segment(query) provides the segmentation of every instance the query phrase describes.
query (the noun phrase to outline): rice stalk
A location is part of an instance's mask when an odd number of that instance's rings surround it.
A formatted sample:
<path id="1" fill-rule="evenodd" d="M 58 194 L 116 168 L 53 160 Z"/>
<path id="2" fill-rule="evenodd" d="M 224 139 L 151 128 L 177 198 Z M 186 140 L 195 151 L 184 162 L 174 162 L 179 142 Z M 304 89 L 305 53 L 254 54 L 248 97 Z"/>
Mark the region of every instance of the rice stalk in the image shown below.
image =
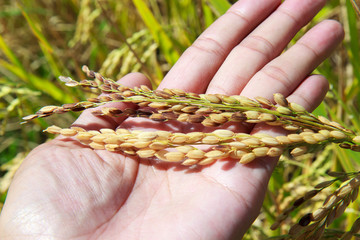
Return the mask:
<path id="1" fill-rule="evenodd" d="M 286 152 L 295 157 L 303 155 L 315 147 L 320 148 L 330 143 L 338 143 L 340 147 L 360 152 L 360 137 L 350 130 L 345 128 L 338 123 L 330 121 L 324 117 L 316 117 L 297 104 L 288 102 L 284 96 L 278 93 L 274 95 L 274 101 L 260 97 L 255 98 L 255 100 L 240 96 L 228 96 L 217 94 L 202 94 L 188 93 L 178 89 L 152 90 L 145 86 L 132 88 L 126 87 L 91 70 L 85 65 L 83 69 L 92 80 L 83 80 L 79 82 L 67 77 L 60 78 L 67 86 L 74 87 L 79 86 L 85 88 L 89 87 L 98 89 L 99 93 L 106 94 L 80 102 L 58 106 L 44 106 L 35 114 L 24 117 L 23 120 L 28 121 L 61 113 L 82 111 L 86 109 L 97 107 L 110 102 L 129 102 L 139 105 L 138 109 L 126 109 L 122 110 L 114 107 L 106 107 L 93 111 L 94 115 L 117 117 L 121 116 L 142 117 L 157 121 L 175 120 L 194 124 L 199 123 L 207 127 L 214 127 L 233 121 L 243 124 L 265 123 L 272 126 L 280 126 L 290 132 L 286 136 L 252 135 L 241 133 L 235 133 L 228 130 L 216 130 L 211 133 L 192 133 L 188 134 L 178 133 L 166 133 L 166 138 L 162 134 L 129 132 L 125 129 L 120 129 L 116 131 L 109 129 L 102 129 L 98 132 L 94 131 L 88 132 L 80 128 L 62 129 L 53 125 L 44 131 L 51 133 L 71 137 L 75 136 L 81 142 L 97 150 L 106 150 L 114 152 L 121 152 L 146 158 L 155 156 L 161 160 L 175 162 L 182 162 L 186 165 L 198 163 L 202 165 L 212 163 L 216 159 L 229 157 L 237 160 L 241 163 L 248 163 L 259 157 L 277 157 Z M 193 146 L 202 144 L 215 145 L 207 153 L 197 149 L 189 148 L 174 152 L 163 150 L 167 147 L 175 148 L 189 145 Z M 141 142 L 141 146 L 133 144 Z"/>

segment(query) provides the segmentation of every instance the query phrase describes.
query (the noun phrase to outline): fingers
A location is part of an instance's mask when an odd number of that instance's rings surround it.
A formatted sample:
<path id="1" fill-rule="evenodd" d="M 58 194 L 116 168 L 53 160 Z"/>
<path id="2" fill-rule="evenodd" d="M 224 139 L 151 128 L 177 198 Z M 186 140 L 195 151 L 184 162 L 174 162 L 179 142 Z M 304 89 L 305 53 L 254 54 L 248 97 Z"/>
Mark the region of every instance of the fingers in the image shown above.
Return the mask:
<path id="1" fill-rule="evenodd" d="M 210 81 L 231 50 L 247 35 L 282 2 L 279 0 L 241 0 L 236 3 L 221 17 L 208 28 L 194 43 L 191 47 L 186 50 L 182 56 L 160 84 L 159 88 L 180 88 L 186 91 L 201 93 L 205 91 Z"/>
<path id="2" fill-rule="evenodd" d="M 89 109 L 85 110 L 73 124 L 73 126 L 77 126 L 82 127 L 86 129 L 90 129 L 94 130 L 104 128 L 108 128 L 115 129 L 126 117 L 117 117 L 115 118 L 104 116 L 103 117 L 95 116 L 91 113 L 94 110 L 99 108 Z M 130 73 L 119 80 L 118 82 L 126 86 L 131 87 L 137 86 L 144 85 L 151 87 L 149 80 L 143 74 L 137 73 Z M 116 102 L 112 102 L 99 107 L 116 107 L 120 109 L 124 109 L 131 106 L 129 104 Z"/>
<path id="3" fill-rule="evenodd" d="M 273 13 L 250 34 L 235 48 L 231 52 L 212 80 L 207 91 L 209 93 L 218 93 L 230 95 L 239 94 L 244 87 L 254 74 L 262 68 L 266 64 L 281 53 L 285 47 L 299 30 L 312 19 L 325 3 L 325 0 L 305 0 L 301 1 L 295 0 L 286 1 Z"/>
<path id="4" fill-rule="evenodd" d="M 243 95 L 252 98 L 257 96 L 261 96 L 272 99 L 272 94 L 278 92 L 287 96 L 295 90 L 304 78 L 308 75 L 324 60 L 325 60 L 341 41 L 343 39 L 344 33 L 341 26 L 338 22 L 330 20 L 326 20 L 313 28 L 307 33 L 293 46 L 287 51 L 269 63 L 253 76 L 241 93 Z"/>

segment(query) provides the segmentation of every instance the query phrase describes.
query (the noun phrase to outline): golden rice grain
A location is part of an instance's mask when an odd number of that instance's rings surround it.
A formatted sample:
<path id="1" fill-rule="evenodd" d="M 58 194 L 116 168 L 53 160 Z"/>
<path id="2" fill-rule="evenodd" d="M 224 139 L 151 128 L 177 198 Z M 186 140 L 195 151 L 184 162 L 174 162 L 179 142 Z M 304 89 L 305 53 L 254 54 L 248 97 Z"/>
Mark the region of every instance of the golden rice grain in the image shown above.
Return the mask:
<path id="1" fill-rule="evenodd" d="M 80 141 L 89 141 L 94 135 L 88 132 L 79 132 L 76 136 L 76 138 Z"/>
<path id="2" fill-rule="evenodd" d="M 165 155 L 166 154 L 170 151 L 164 150 L 158 150 L 160 151 L 156 151 L 155 155 L 157 159 L 158 158 L 159 160 L 166 161 L 168 160 L 166 158 Z"/>
<path id="3" fill-rule="evenodd" d="M 111 144 L 119 144 L 123 143 L 124 139 L 120 136 L 114 135 L 108 135 L 110 136 L 106 136 L 106 137 L 103 141 L 104 143 Z"/>
<path id="4" fill-rule="evenodd" d="M 166 159 L 166 161 L 173 162 L 178 162 L 183 160 L 185 156 L 185 154 L 181 152 L 169 152 L 165 154 L 164 155 Z"/>
<path id="5" fill-rule="evenodd" d="M 180 144 L 184 143 L 188 140 L 188 136 L 186 134 L 182 133 L 174 133 L 172 137 L 170 137 L 169 141 L 174 144 Z"/>
<path id="6" fill-rule="evenodd" d="M 154 121 L 162 122 L 167 120 L 167 119 L 163 114 L 159 113 L 154 113 L 148 118 Z"/>
<path id="7" fill-rule="evenodd" d="M 306 130 L 304 128 L 303 132 L 299 133 L 299 135 L 303 137 L 306 136 L 312 136 L 313 134 L 313 132 L 304 131 Z"/>
<path id="8" fill-rule="evenodd" d="M 185 122 L 188 121 L 189 117 L 189 114 L 183 113 L 179 115 L 177 119 L 177 121 L 181 122 Z"/>
<path id="9" fill-rule="evenodd" d="M 133 145 L 135 148 L 142 149 L 147 147 L 153 142 L 149 141 L 135 141 L 137 142 L 133 143 Z"/>
<path id="10" fill-rule="evenodd" d="M 186 145 L 182 145 L 184 146 L 180 146 L 176 147 L 176 150 L 185 154 L 186 154 L 190 151 L 195 149 L 194 148 L 193 146 Z"/>
<path id="11" fill-rule="evenodd" d="M 323 123 L 330 125 L 330 120 L 329 120 L 326 118 L 322 116 L 318 116 L 318 119 Z"/>
<path id="12" fill-rule="evenodd" d="M 46 107 L 42 107 L 39 111 L 40 112 L 43 114 L 51 113 L 57 109 L 59 107 L 57 106 L 44 106 Z"/>
<path id="13" fill-rule="evenodd" d="M 103 144 L 96 142 L 92 142 L 88 145 L 95 150 L 104 150 L 105 148 L 104 144 Z"/>
<path id="14" fill-rule="evenodd" d="M 279 136 L 275 137 L 276 141 L 277 139 L 278 141 L 281 145 L 287 145 L 292 143 L 292 141 L 286 136 Z"/>
<path id="15" fill-rule="evenodd" d="M 50 126 L 46 129 L 44 131 L 49 133 L 52 134 L 60 134 L 62 129 L 60 127 L 53 125 L 51 126 Z"/>
<path id="16" fill-rule="evenodd" d="M 100 143 L 104 143 L 103 142 L 106 138 L 107 136 L 104 134 L 101 134 L 93 136 L 90 140 L 94 142 Z"/>
<path id="17" fill-rule="evenodd" d="M 209 135 L 210 136 L 205 136 L 201 141 L 203 142 L 201 143 L 207 144 L 211 144 L 211 145 L 219 143 L 220 139 L 218 137 Z"/>
<path id="18" fill-rule="evenodd" d="M 357 136 L 353 138 L 352 141 L 358 144 L 360 144 L 360 136 Z"/>
<path id="19" fill-rule="evenodd" d="M 302 155 L 306 153 L 307 153 L 307 147 L 305 146 L 301 146 L 297 147 L 292 150 L 291 150 L 290 154 L 295 157 L 301 156 Z"/>
<path id="20" fill-rule="evenodd" d="M 335 127 L 339 129 L 344 129 L 344 127 L 340 124 L 334 121 L 332 121 L 331 120 L 330 125 Z"/>
<path id="21" fill-rule="evenodd" d="M 285 97 L 281 94 L 280 93 L 276 93 L 272 96 L 274 96 L 274 101 L 279 105 L 284 107 L 288 107 L 289 104 Z"/>
<path id="22" fill-rule="evenodd" d="M 260 114 L 260 112 L 256 111 L 248 111 L 244 112 L 244 113 L 248 120 L 249 119 L 255 119 L 257 120 L 259 118 Z"/>
<path id="23" fill-rule="evenodd" d="M 286 107 L 280 106 L 276 108 L 276 111 L 282 114 L 286 115 L 290 115 L 292 114 L 292 110 Z"/>
<path id="24" fill-rule="evenodd" d="M 184 90 L 178 89 L 170 89 L 171 92 L 176 95 L 181 96 L 181 97 L 186 96 L 186 92 Z"/>
<path id="25" fill-rule="evenodd" d="M 200 94 L 200 97 L 212 103 L 220 103 L 222 102 L 220 98 L 217 96 L 213 94 Z"/>
<path id="26" fill-rule="evenodd" d="M 196 112 L 199 108 L 196 106 L 188 106 L 181 109 L 181 111 L 185 113 L 192 113 Z"/>
<path id="27" fill-rule="evenodd" d="M 269 152 L 269 147 L 257 147 L 259 148 L 255 148 L 251 151 L 255 154 L 256 157 L 262 157 L 267 156 L 268 150 Z"/>
<path id="28" fill-rule="evenodd" d="M 187 166 L 188 166 L 197 164 L 199 161 L 198 159 L 189 159 L 191 158 L 187 159 L 180 164 Z"/>
<path id="29" fill-rule="evenodd" d="M 167 148 L 169 145 L 168 141 L 155 141 L 157 142 L 153 142 L 149 144 L 149 148 L 153 149 L 154 150 L 161 150 Z M 136 143 L 134 143 L 134 146 L 136 146 Z"/>
<path id="30" fill-rule="evenodd" d="M 171 136 L 171 132 L 165 131 L 156 131 L 155 133 L 158 135 L 157 140 L 166 140 Z"/>
<path id="31" fill-rule="evenodd" d="M 121 134 L 127 135 L 125 134 L 130 134 L 130 131 L 126 129 L 122 128 L 118 128 L 117 130 L 116 128 L 116 132 L 115 130 L 116 134 L 123 135 Z"/>
<path id="32" fill-rule="evenodd" d="M 125 143 L 121 143 L 120 146 L 120 147 L 125 148 L 130 148 L 134 147 L 134 144 L 129 142 L 123 142 Z"/>
<path id="33" fill-rule="evenodd" d="M 22 118 L 24 121 L 29 121 L 39 117 L 37 114 L 32 114 L 27 116 L 26 116 Z"/>
<path id="34" fill-rule="evenodd" d="M 178 105 L 173 105 L 171 108 L 171 110 L 176 111 L 180 111 L 187 105 L 180 104 L 176 104 Z"/>
<path id="35" fill-rule="evenodd" d="M 243 155 L 240 160 L 239 163 L 244 164 L 246 164 L 252 161 L 256 158 L 256 155 L 253 153 L 247 153 Z"/>
<path id="36" fill-rule="evenodd" d="M 262 143 L 263 143 L 268 146 L 278 146 L 280 144 L 278 140 L 276 138 L 272 137 L 264 137 L 260 139 Z"/>
<path id="37" fill-rule="evenodd" d="M 137 137 L 140 141 L 150 141 L 154 139 L 158 136 L 156 132 L 144 132 L 140 133 Z"/>
<path id="38" fill-rule="evenodd" d="M 319 142 L 311 135 L 306 135 L 308 136 L 303 136 L 303 138 L 306 143 L 312 144 L 316 144 Z"/>
<path id="39" fill-rule="evenodd" d="M 219 158 L 226 157 L 226 153 L 223 152 L 218 150 L 213 150 L 205 153 L 205 157 L 210 158 L 218 159 Z"/>
<path id="40" fill-rule="evenodd" d="M 95 136 L 95 135 L 99 135 L 102 134 L 98 131 L 94 130 L 91 130 L 87 131 L 87 132 Z"/>
<path id="41" fill-rule="evenodd" d="M 220 125 L 220 124 L 215 122 L 209 118 L 207 118 L 205 119 L 200 123 L 204 126 L 207 127 L 216 127 Z"/>
<path id="42" fill-rule="evenodd" d="M 206 158 L 198 162 L 198 165 L 209 165 L 215 162 L 217 160 L 214 158 L 207 157 L 209 158 Z"/>
<path id="43" fill-rule="evenodd" d="M 202 107 L 200 108 L 196 111 L 196 114 L 203 115 L 205 115 L 216 112 L 217 111 L 207 107 Z"/>
<path id="44" fill-rule="evenodd" d="M 237 96 L 237 100 L 241 103 L 240 104 L 246 107 L 259 107 L 260 105 L 260 104 L 246 97 L 242 96 Z"/>
<path id="45" fill-rule="evenodd" d="M 330 136 L 330 131 L 326 130 L 320 130 L 319 133 L 323 135 L 324 135 L 325 138 L 329 138 Z"/>
<path id="46" fill-rule="evenodd" d="M 326 140 L 327 139 L 326 136 L 322 135 L 324 134 L 318 133 L 313 134 L 312 136 L 317 142 L 321 142 Z"/>
<path id="47" fill-rule="evenodd" d="M 302 106 L 298 104 L 292 102 L 292 103 L 289 104 L 290 109 L 291 109 L 296 112 L 306 112 L 306 109 Z"/>
<path id="48" fill-rule="evenodd" d="M 137 155 L 142 158 L 149 158 L 155 156 L 156 151 L 152 149 L 146 148 L 142 149 L 141 149 L 137 151 L 136 152 Z"/>
<path id="49" fill-rule="evenodd" d="M 209 116 L 212 121 L 219 124 L 222 124 L 228 121 L 227 118 L 220 114 L 210 114 Z"/>
<path id="50" fill-rule="evenodd" d="M 121 147 L 117 144 L 105 144 L 105 149 L 108 151 L 112 152 L 121 151 Z"/>
<path id="51" fill-rule="evenodd" d="M 287 135 L 287 137 L 290 141 L 294 143 L 301 142 L 303 141 L 303 137 L 301 135 L 297 134 L 291 134 Z"/>
<path id="52" fill-rule="evenodd" d="M 242 150 L 234 150 L 230 152 L 229 156 L 234 159 L 241 159 L 241 157 L 247 153 L 249 152 Z"/>
<path id="53" fill-rule="evenodd" d="M 296 131 L 300 129 L 300 127 L 296 125 L 285 125 L 282 127 L 286 130 L 291 131 Z"/>
<path id="54" fill-rule="evenodd" d="M 187 135 L 187 138 L 186 143 L 195 143 L 201 140 L 205 135 L 204 133 L 200 132 L 193 132 L 185 134 Z"/>
<path id="55" fill-rule="evenodd" d="M 252 138 L 248 138 L 241 141 L 243 143 L 250 147 L 255 147 L 261 145 L 261 141 L 259 139 L 251 137 Z"/>
<path id="56" fill-rule="evenodd" d="M 267 113 L 261 113 L 258 118 L 260 121 L 267 122 L 271 122 L 276 121 L 277 117 L 275 115 Z"/>
<path id="57" fill-rule="evenodd" d="M 141 84 L 140 89 L 145 92 L 150 92 L 151 90 L 148 86 L 144 85 L 142 85 Z"/>
<path id="58" fill-rule="evenodd" d="M 234 132 L 229 130 L 218 129 L 218 130 L 213 131 L 212 133 L 217 136 L 221 138 L 230 138 L 234 136 Z"/>
<path id="59" fill-rule="evenodd" d="M 229 146 L 237 149 L 243 149 L 247 147 L 247 145 L 245 143 L 241 142 L 234 141 L 236 142 L 232 142 L 228 143 Z"/>
<path id="60" fill-rule="evenodd" d="M 267 107 L 272 107 L 273 105 L 271 101 L 263 97 L 259 96 L 254 98 L 256 99 L 255 100 L 262 104 L 263 105 Z"/>
<path id="61" fill-rule="evenodd" d="M 343 139 L 347 137 L 347 135 L 345 133 L 335 130 L 330 132 L 330 136 L 337 139 Z"/>
<path id="62" fill-rule="evenodd" d="M 205 154 L 205 152 L 201 150 L 196 149 L 194 150 L 189 151 L 186 155 L 186 157 L 194 159 L 200 159 L 204 158 Z"/>
<path id="63" fill-rule="evenodd" d="M 164 109 L 169 107 L 168 103 L 164 102 L 150 102 L 152 103 L 148 104 L 149 107 L 159 109 Z"/>
<path id="64" fill-rule="evenodd" d="M 271 147 L 267 153 L 267 156 L 272 157 L 278 157 L 282 154 L 284 150 L 282 148 L 276 147 Z"/>
<path id="65" fill-rule="evenodd" d="M 222 100 L 223 100 L 224 103 L 234 104 L 238 104 L 239 102 L 232 96 L 223 96 Z"/>
<path id="66" fill-rule="evenodd" d="M 76 135 L 77 133 L 78 132 L 72 129 L 66 128 L 60 130 L 60 134 L 67 137 L 71 137 Z"/>

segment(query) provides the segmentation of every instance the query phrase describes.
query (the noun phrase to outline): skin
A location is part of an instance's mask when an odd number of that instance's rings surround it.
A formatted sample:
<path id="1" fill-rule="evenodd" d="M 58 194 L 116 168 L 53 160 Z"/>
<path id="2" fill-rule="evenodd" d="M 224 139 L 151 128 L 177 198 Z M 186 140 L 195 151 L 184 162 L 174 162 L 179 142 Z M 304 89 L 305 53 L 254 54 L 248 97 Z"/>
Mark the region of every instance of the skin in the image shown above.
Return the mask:
<path id="1" fill-rule="evenodd" d="M 12 182 L 0 219 L 0 239 L 240 239 L 259 213 L 271 174 L 277 162 L 276 158 L 260 158 L 245 166 L 232 161 L 221 160 L 209 166 L 192 169 L 174 164 L 164 163 L 98 150 L 94 151 L 69 138 L 59 137 L 34 149 L 23 162 Z M 336 47 L 343 39 L 343 29 L 338 22 L 327 20 L 320 23 L 310 30 L 294 45 L 282 54 L 284 48 L 299 30 L 310 21 L 325 4 L 325 0 L 287 0 L 282 5 L 280 0 L 241 0 L 234 4 L 231 9 L 206 30 L 184 53 L 162 82 L 159 88 L 179 88 L 191 92 L 204 93 L 239 94 L 249 97 L 261 96 L 272 99 L 273 93 L 279 92 L 287 96 L 289 101 L 303 105 L 309 111 L 313 110 L 322 100 L 328 89 L 328 83 L 324 77 L 310 74 Z M 171 123 L 160 125 L 144 120 L 100 118 L 92 115 L 89 110 L 83 113 L 74 124 L 89 129 L 125 127 L 131 129 L 160 129 L 186 132 L 190 130 L 210 131 L 214 130 Z M 146 77 L 138 73 L 131 73 L 119 81 L 127 86 L 150 85 Z M 265 131 L 280 134 L 277 130 L 257 125 L 250 129 L 243 129 L 229 124 L 229 129 L 251 133 Z M 110 103 L 124 109 L 126 104 Z"/>

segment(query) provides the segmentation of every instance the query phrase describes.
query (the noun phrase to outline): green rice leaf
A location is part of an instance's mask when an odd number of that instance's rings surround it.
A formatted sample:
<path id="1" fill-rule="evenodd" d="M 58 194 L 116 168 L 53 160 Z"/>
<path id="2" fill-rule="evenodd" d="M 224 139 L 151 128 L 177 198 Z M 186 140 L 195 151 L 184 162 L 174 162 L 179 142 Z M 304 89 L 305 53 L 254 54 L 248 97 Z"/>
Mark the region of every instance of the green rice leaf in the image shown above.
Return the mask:
<path id="1" fill-rule="evenodd" d="M 159 22 L 157 21 L 151 11 L 143 0 L 133 0 L 133 2 L 138 12 L 146 25 L 150 31 L 156 43 L 158 43 L 161 50 L 164 55 L 164 56 L 169 64 L 174 65 L 180 56 L 178 52 L 176 50 L 173 43 L 170 38 L 163 29 Z"/>
<path id="2" fill-rule="evenodd" d="M 30 73 L 28 73 L 21 68 L 23 67 L 19 67 L 7 62 L 4 60 L 0 59 L 0 68 L 2 67 L 9 71 L 22 80 L 26 83 L 30 84 L 35 88 L 40 91 L 48 95 L 54 99 L 61 102 L 71 102 L 72 98 L 65 94 L 64 93 L 62 89 L 60 89 L 54 84 L 47 79 L 44 79 Z"/>
<path id="3" fill-rule="evenodd" d="M 36 37 L 43 45 L 49 52 L 53 52 L 53 48 L 52 48 L 50 43 L 46 40 L 45 36 L 42 34 L 40 26 L 33 21 L 24 9 L 18 1 L 17 4 L 17 5 L 19 9 L 20 9 L 28 24 L 33 33 Z"/>
<path id="4" fill-rule="evenodd" d="M 231 4 L 226 0 L 207 0 L 207 1 L 212 7 L 218 15 L 223 15 L 231 6 Z"/>

